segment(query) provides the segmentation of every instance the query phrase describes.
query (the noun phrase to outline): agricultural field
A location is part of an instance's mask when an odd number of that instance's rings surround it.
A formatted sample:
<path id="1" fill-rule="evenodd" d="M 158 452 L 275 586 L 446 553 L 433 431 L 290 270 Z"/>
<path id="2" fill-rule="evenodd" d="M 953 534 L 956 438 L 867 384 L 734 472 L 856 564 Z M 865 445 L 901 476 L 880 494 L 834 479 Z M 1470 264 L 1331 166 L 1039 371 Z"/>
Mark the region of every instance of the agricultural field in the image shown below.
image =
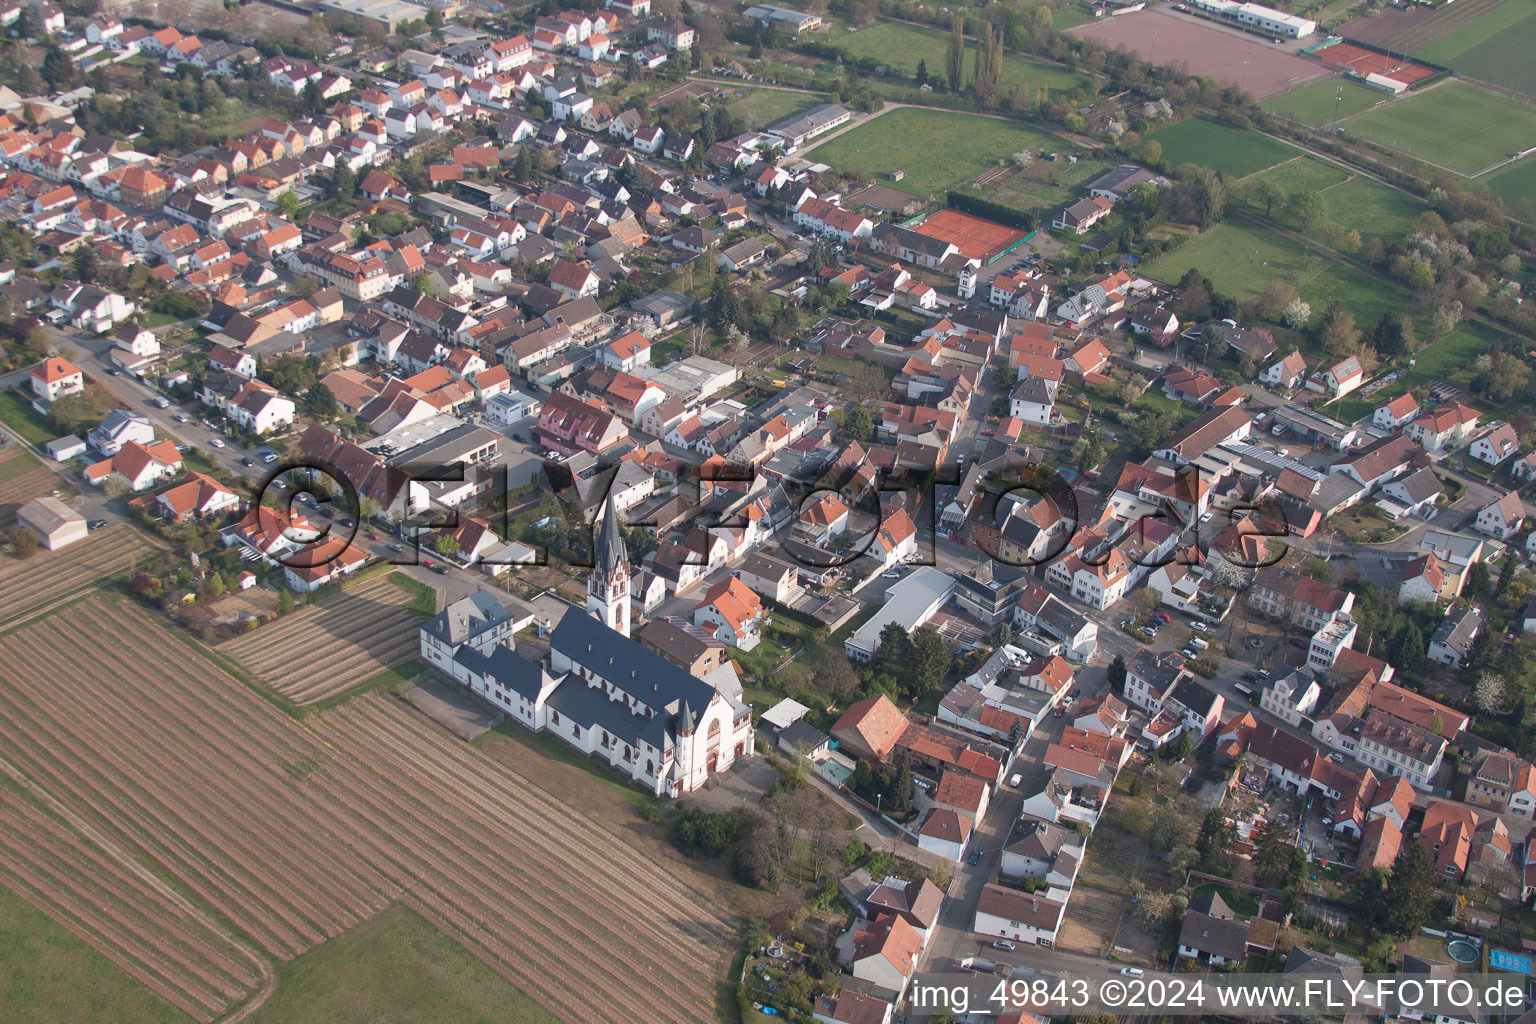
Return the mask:
<path id="1" fill-rule="evenodd" d="M 7 529 L 15 522 L 18 509 L 29 500 L 51 493 L 60 485 L 59 477 L 30 453 L 14 445 L 0 446 L 0 529 Z"/>
<path id="2" fill-rule="evenodd" d="M 1317 82 L 1263 101 L 1260 106 L 1271 113 L 1313 127 L 1324 126 L 1334 119 L 1336 109 L 1339 119 L 1358 114 L 1386 101 L 1385 93 L 1340 78 Z"/>
<path id="3" fill-rule="evenodd" d="M 91 534 L 88 538 L 54 551 L 40 549 L 26 560 L 0 559 L 0 623 L 7 623 L 38 612 L 47 605 L 88 587 L 101 579 L 131 569 L 160 548 L 147 534 L 131 526 L 119 526 Z"/>
<path id="4" fill-rule="evenodd" d="M 1295 286 L 1301 296 L 1319 311 L 1335 300 L 1354 313 L 1358 323 L 1373 324 L 1386 312 L 1400 307 L 1404 298 L 1395 288 L 1375 280 L 1353 266 L 1306 249 L 1297 242 L 1240 216 L 1229 216 L 1226 221 L 1140 268 L 1146 276 L 1163 281 L 1175 282 L 1192 266 L 1208 277 L 1220 292 L 1240 298 L 1258 296 L 1268 280 L 1277 279 Z"/>
<path id="5" fill-rule="evenodd" d="M 1187 163 L 1194 163 L 1236 178 L 1242 178 L 1273 166 L 1296 155 L 1296 149 L 1250 130 L 1233 128 L 1206 117 L 1194 117 L 1165 126 L 1147 136 L 1161 143 L 1164 161 L 1171 166 Z"/>
<path id="6" fill-rule="evenodd" d="M 116 962 L 136 963 L 205 1019 L 218 1015 L 208 1002 L 251 1006 L 270 997 L 269 986 L 241 988 L 240 959 L 226 946 L 233 940 L 260 953 L 264 973 L 355 929 L 400 903 L 487 965 L 535 1004 L 562 1020 L 601 1020 L 615 1006 L 640 1007 L 657 1024 L 691 1024 L 714 1017 L 713 988 L 700 979 L 719 978 L 732 945 L 732 921 L 716 908 L 740 905 L 713 897 L 714 879 L 642 855 L 624 823 L 608 824 L 377 693 L 297 722 L 229 676 L 197 646 L 128 601 L 104 595 L 56 611 L 0 638 L 8 685 L 0 693 L 0 759 L 112 863 L 162 881 L 226 939 L 163 943 L 149 924 L 170 928 L 151 896 L 94 867 L 59 870 L 47 898 L 0 876 L 58 923 L 88 910 L 101 920 L 101 931 L 80 936 Z M 47 823 L 10 814 L 4 834 L 11 849 L 48 849 Z M 360 975 L 332 981 L 342 991 L 375 976 L 376 966 L 337 956 Z M 582 951 L 605 950 L 602 970 L 581 971 Z M 0 1020 L 17 1017 L 0 1004 Z"/>
<path id="7" fill-rule="evenodd" d="M 391 1024 L 438 1024 L 442 1022 L 497 1022 L 501 1024 L 556 1024 L 556 1019 L 412 910 L 398 904 L 350 932 L 278 968 L 278 988 L 272 999 L 250 1018 L 250 1024 L 337 1024 L 341 1022 L 387 1021 Z"/>
<path id="8" fill-rule="evenodd" d="M 893 169 L 906 172 L 897 187 L 924 197 L 941 197 L 946 190 L 964 185 L 979 174 L 1004 162 L 1014 153 L 1026 149 L 1039 153 L 1069 149 L 1068 142 L 1041 130 L 995 118 L 924 109 L 898 108 L 881 114 L 824 143 L 808 145 L 802 154 L 852 176 L 873 179 L 887 177 Z M 935 159 L 934 154 L 943 154 L 945 159 Z"/>
<path id="9" fill-rule="evenodd" d="M 0 786 L 0 867 L 7 887 L 0 885 L 0 964 L 0 1014 L 6 1021 L 97 1022 L 104 1024 L 181 1024 L 214 1019 L 258 989 L 268 968 L 261 959 L 199 916 L 171 889 L 142 868 L 123 860 L 37 807 L 19 787 Z"/>
<path id="10" fill-rule="evenodd" d="M 820 98 L 814 94 L 774 89 L 741 90 L 742 96 L 730 98 L 727 103 L 728 108 L 747 128 L 757 130 L 805 110 L 819 102 Z"/>
<path id="11" fill-rule="evenodd" d="M 301 705 L 330 698 L 414 656 L 419 649 L 418 628 L 423 617 L 409 607 L 414 594 L 384 575 L 357 584 L 323 600 L 220 645 L 218 649 Z"/>
<path id="12" fill-rule="evenodd" d="M 1536 105 L 1526 104 L 1462 82 L 1448 81 L 1341 122 L 1345 134 L 1364 138 L 1437 166 L 1467 175 L 1474 174 L 1519 152 L 1536 146 Z"/>
<path id="13" fill-rule="evenodd" d="M 1507 0 L 1498 4 L 1470 4 L 1460 11 L 1452 4 L 1421 25 L 1424 34 L 1437 34 L 1433 41 L 1412 52 L 1415 57 L 1450 68 L 1462 74 L 1532 96 L 1536 96 L 1536 63 L 1531 59 L 1536 50 L 1536 0 Z"/>
<path id="14" fill-rule="evenodd" d="M 853 60 L 868 58 L 879 61 L 894 73 L 909 78 L 915 76 L 919 60 L 925 61 L 929 76 L 937 82 L 944 75 L 949 38 L 945 32 L 904 23 L 882 21 L 864 28 L 834 28 L 826 40 Z M 1005 53 L 999 83 L 1003 94 L 1018 88 L 1027 101 L 1040 99 L 1041 91 L 1050 96 L 1075 93 L 1089 82 L 1089 76 L 1014 53 Z M 974 62 L 974 39 L 966 38 L 965 68 L 968 76 Z"/>

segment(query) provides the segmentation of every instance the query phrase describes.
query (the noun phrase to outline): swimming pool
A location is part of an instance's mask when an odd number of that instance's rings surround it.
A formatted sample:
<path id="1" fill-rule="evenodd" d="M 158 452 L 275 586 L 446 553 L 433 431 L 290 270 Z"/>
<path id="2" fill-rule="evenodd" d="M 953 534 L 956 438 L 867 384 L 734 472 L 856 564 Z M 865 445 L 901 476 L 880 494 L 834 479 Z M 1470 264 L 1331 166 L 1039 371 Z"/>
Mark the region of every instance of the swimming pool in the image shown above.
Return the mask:
<path id="1" fill-rule="evenodd" d="M 1473 943 L 1463 939 L 1455 939 L 1447 942 L 1446 947 L 1447 954 L 1456 962 L 1462 964 L 1469 964 L 1477 962 L 1480 958 L 1479 951 Z"/>

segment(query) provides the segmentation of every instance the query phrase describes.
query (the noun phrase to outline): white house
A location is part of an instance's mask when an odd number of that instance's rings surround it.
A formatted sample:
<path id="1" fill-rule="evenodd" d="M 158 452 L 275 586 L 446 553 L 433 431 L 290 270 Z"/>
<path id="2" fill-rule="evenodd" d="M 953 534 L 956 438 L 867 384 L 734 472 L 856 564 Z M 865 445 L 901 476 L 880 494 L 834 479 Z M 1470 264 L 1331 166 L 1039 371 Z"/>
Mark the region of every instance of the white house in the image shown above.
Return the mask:
<path id="1" fill-rule="evenodd" d="M 1411 422 L 1418 414 L 1419 408 L 1417 401 L 1412 395 L 1406 393 L 1373 410 L 1372 424 L 1377 428 L 1390 431 Z"/>
<path id="2" fill-rule="evenodd" d="M 1520 528 L 1525 515 L 1523 502 L 1517 492 L 1510 491 L 1496 501 L 1479 511 L 1474 524 L 1477 530 L 1502 541 L 1508 541 Z"/>
<path id="3" fill-rule="evenodd" d="M 30 369 L 29 376 L 33 395 L 49 404 L 66 395 L 83 391 L 83 372 L 65 359 L 58 357 L 49 357 Z"/>
<path id="4" fill-rule="evenodd" d="M 984 886 L 974 917 L 973 930 L 979 934 L 1042 946 L 1053 946 L 1064 915 L 1065 902 L 1040 893 L 1030 893 L 990 883 Z"/>

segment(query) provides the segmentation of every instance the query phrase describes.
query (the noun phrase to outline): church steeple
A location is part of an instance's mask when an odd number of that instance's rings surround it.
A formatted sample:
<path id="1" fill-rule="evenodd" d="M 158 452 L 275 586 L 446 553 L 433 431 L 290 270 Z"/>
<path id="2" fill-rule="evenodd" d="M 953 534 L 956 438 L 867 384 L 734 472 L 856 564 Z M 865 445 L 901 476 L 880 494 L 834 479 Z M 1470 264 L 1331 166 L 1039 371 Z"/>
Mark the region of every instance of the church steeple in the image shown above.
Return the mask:
<path id="1" fill-rule="evenodd" d="M 619 565 L 628 563 L 626 547 L 623 540 L 612 489 L 607 494 L 604 507 L 602 527 L 597 540 L 594 555 L 594 568 L 611 575 Z"/>
<path id="2" fill-rule="evenodd" d="M 611 489 L 604 504 L 603 519 L 594 548 L 594 564 L 589 574 L 586 608 L 588 612 L 610 627 L 626 636 L 630 634 L 630 586 L 631 570 L 614 497 Z"/>

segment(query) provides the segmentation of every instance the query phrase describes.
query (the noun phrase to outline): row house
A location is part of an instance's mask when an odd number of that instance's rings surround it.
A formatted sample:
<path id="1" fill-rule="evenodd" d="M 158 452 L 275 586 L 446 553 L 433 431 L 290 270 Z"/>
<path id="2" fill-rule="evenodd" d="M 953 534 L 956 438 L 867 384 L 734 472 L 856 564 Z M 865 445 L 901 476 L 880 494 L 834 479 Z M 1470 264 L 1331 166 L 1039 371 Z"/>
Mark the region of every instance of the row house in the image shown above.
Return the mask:
<path id="1" fill-rule="evenodd" d="M 1250 607 L 1276 618 L 1288 619 L 1306 631 L 1316 631 L 1328 624 L 1336 614 L 1348 614 L 1353 607 L 1354 594 L 1273 566 L 1267 566 L 1258 571 L 1248 595 Z"/>

